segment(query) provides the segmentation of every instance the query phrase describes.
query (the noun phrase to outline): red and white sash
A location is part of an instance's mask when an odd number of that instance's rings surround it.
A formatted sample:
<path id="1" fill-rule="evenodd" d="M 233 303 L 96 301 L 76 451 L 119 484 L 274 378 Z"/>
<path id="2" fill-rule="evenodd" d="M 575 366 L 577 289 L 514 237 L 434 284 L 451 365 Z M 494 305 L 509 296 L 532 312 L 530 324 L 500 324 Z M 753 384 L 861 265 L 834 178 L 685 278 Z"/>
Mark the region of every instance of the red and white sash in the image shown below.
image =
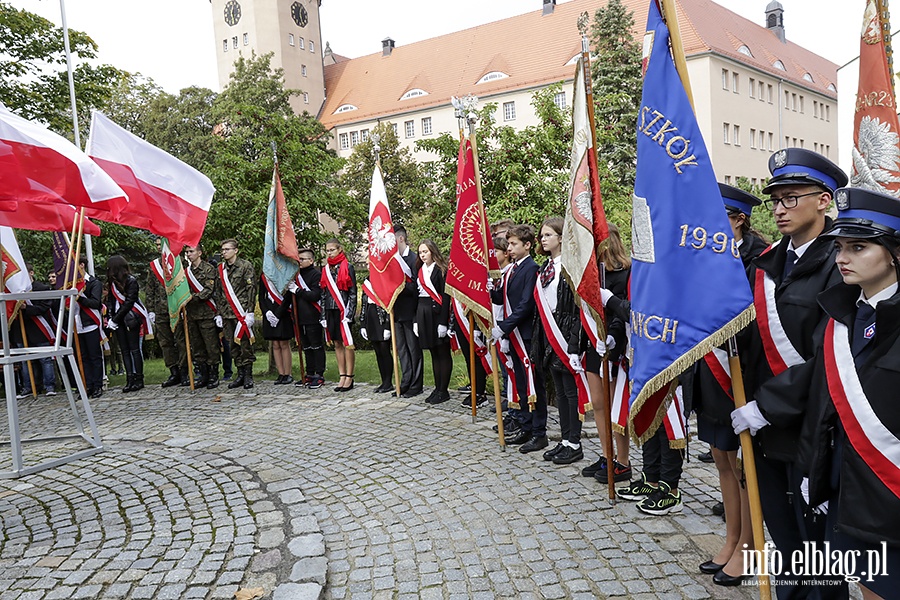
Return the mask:
<path id="1" fill-rule="evenodd" d="M 160 259 L 156 259 L 150 263 L 151 270 L 165 290 L 166 284 L 163 269 L 162 270 Z"/>
<path id="2" fill-rule="evenodd" d="M 204 287 L 196 277 L 189 265 L 185 271 L 187 280 L 192 293 L 197 294 L 201 293 L 204 289 Z M 212 309 L 214 313 L 217 313 L 217 309 L 211 297 L 203 301 L 208 307 Z"/>
<path id="3" fill-rule="evenodd" d="M 522 363 L 525 371 L 527 390 L 527 396 L 529 405 L 533 407 L 536 401 L 536 394 L 533 371 L 533 366 L 528 355 L 522 336 L 517 326 L 509 335 L 510 350 L 516 354 Z M 507 273 L 505 278 L 503 291 L 504 309 L 503 313 L 504 319 L 509 317 L 512 312 L 512 310 L 508 297 L 508 283 L 515 269 L 511 269 Z M 520 409 L 519 396 L 518 390 L 515 390 L 515 395 L 509 401 L 509 405 L 516 409 Z M 511 380 L 514 382 L 511 388 L 515 388 L 515 378 L 513 375 L 512 361 L 510 360 L 507 364 L 510 369 Z"/>
<path id="4" fill-rule="evenodd" d="M 860 381 L 853 358 L 849 338 L 849 329 L 843 324 L 831 319 L 826 327 L 824 353 L 826 376 L 829 392 L 849 441 L 852 446 L 882 483 L 896 496 L 900 499 L 900 439 L 884 425 L 872 408 Z"/>
<path id="5" fill-rule="evenodd" d="M 325 265 L 322 270 L 325 277 L 326 288 L 337 306 L 339 313 L 339 323 L 342 339 L 345 346 L 350 348 L 354 347 L 354 343 L 349 323 L 345 321 L 348 310 L 340 291 L 328 265 Z M 326 327 L 326 333 L 328 328 Z"/>
<path id="6" fill-rule="evenodd" d="M 32 315 L 30 317 L 36 326 L 49 343 L 53 344 L 55 337 L 55 327 L 51 327 L 51 325 L 43 315 L 38 315 L 36 316 Z M 34 306 L 30 300 L 26 300 L 25 304 Z"/>
<path id="7" fill-rule="evenodd" d="M 459 351 L 461 347 L 456 336 L 461 335 L 468 343 L 472 343 L 472 336 L 469 329 L 469 321 L 464 312 L 463 305 L 457 300 L 453 298 L 451 305 L 456 322 L 455 335 L 451 337 L 451 346 L 454 351 Z M 476 356 L 478 356 L 487 375 L 493 374 L 488 354 L 489 350 L 485 342 L 483 337 L 476 339 L 474 343 Z"/>
<path id="8" fill-rule="evenodd" d="M 669 442 L 670 448 L 677 449 L 684 448 L 687 435 L 687 430 L 683 398 L 682 393 L 682 388 L 680 385 L 675 388 L 674 396 L 671 401 L 664 417 L 663 422 Z"/>
<path id="9" fill-rule="evenodd" d="M 279 293 L 279 292 L 269 278 L 264 273 L 261 278 L 268 297 L 271 302 L 280 307 L 283 302 L 283 295 Z"/>
<path id="10" fill-rule="evenodd" d="M 591 344 L 594 348 L 598 348 L 599 336 L 599 330 L 598 325 L 587 303 L 581 298 L 580 303 L 579 317 Z"/>
<path id="11" fill-rule="evenodd" d="M 570 365 L 567 351 L 567 343 L 552 313 L 540 282 L 535 285 L 534 292 L 536 304 L 546 337 L 560 361 L 573 376 L 575 380 L 578 393 L 578 402 L 579 416 L 583 421 L 587 405 L 591 404 L 591 399 L 585 371 L 578 372 Z M 559 285 L 567 285 L 564 281 Z"/>
<path id="12" fill-rule="evenodd" d="M 230 306 L 238 322 L 235 328 L 234 339 L 235 343 L 240 343 L 240 337 L 248 338 L 251 343 L 255 341 L 255 337 L 250 326 L 246 322 L 247 313 L 243 308 L 230 281 L 224 261 L 219 263 L 218 267 L 220 279 L 222 283 L 224 295 Z"/>
<path id="13" fill-rule="evenodd" d="M 754 302 L 756 309 L 758 326 L 766 358 L 773 375 L 778 375 L 790 367 L 805 362 L 788 337 L 782 324 L 775 300 L 775 282 L 763 269 L 757 269 L 755 278 L 754 297 Z"/>
<path id="14" fill-rule="evenodd" d="M 618 362 L 619 367 L 611 407 L 612 428 L 618 433 L 625 435 L 627 431 L 628 424 L 630 389 L 626 360 L 623 358 Z"/>
<path id="15" fill-rule="evenodd" d="M 295 278 L 296 283 L 299 287 L 305 291 L 310 292 L 311 288 L 310 287 L 300 273 L 298 272 Z M 321 305 L 319 301 L 312 302 L 315 309 L 321 314 L 322 310 Z M 327 269 L 327 266 L 323 268 Z"/>
<path id="16" fill-rule="evenodd" d="M 140 334 L 143 336 L 153 336 L 152 325 L 147 310 L 138 299 L 133 305 L 131 312 L 135 313 L 141 320 L 141 330 Z M 120 306 L 126 302 L 124 295 L 113 281 L 110 289 L 115 301 L 114 312 L 118 312 Z"/>
<path id="17" fill-rule="evenodd" d="M 419 289 L 424 291 L 428 296 L 440 306 L 443 304 L 443 299 L 441 294 L 436 289 L 430 277 L 425 277 L 425 270 L 423 266 L 419 271 L 417 276 Z"/>
<path id="18" fill-rule="evenodd" d="M 732 383 L 729 360 L 726 351 L 717 347 L 704 356 L 704 360 L 719 385 L 727 396 L 733 401 Z"/>

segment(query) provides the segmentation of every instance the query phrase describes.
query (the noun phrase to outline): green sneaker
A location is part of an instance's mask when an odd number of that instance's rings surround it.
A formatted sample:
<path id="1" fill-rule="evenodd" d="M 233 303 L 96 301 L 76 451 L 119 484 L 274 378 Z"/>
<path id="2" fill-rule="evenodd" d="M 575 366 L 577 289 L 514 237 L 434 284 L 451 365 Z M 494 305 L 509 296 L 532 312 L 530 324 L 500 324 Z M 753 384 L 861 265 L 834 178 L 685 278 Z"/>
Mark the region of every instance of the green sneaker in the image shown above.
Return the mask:
<path id="1" fill-rule="evenodd" d="M 639 503 L 637 507 L 641 512 L 652 515 L 665 515 L 674 512 L 681 512 L 683 507 L 680 490 L 672 491 L 670 486 L 665 482 L 660 482 L 658 489 Z"/>
<path id="2" fill-rule="evenodd" d="M 657 490 L 657 488 L 649 485 L 646 480 L 646 476 L 642 473 L 640 480 L 634 480 L 626 487 L 616 489 L 617 496 L 623 499 L 631 501 L 636 501 L 643 500 Z"/>

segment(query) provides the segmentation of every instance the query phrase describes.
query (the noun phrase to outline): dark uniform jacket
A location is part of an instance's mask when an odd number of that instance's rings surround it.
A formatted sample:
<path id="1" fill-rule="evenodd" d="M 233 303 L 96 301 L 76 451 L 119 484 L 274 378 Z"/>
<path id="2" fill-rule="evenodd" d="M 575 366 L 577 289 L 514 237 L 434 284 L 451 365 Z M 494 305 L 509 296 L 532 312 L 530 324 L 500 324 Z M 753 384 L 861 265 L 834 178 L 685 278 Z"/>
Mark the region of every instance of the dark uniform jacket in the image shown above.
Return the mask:
<path id="1" fill-rule="evenodd" d="M 351 322 L 354 320 L 357 308 L 357 292 L 355 268 L 351 262 L 349 265 L 349 275 L 352 283 L 350 289 L 345 291 L 341 290 L 340 292 L 347 309 L 347 314 L 344 316 Z M 323 310 L 339 310 L 338 306 L 328 289 L 326 284 L 322 281 L 321 288 L 322 286 L 321 305 Z M 326 264 L 324 268 L 330 268 L 335 282 L 337 283 L 339 264 L 332 267 Z M 323 272 L 322 277 L 327 277 Z"/>
<path id="2" fill-rule="evenodd" d="M 496 323 L 507 337 L 517 327 L 525 343 L 532 339 L 532 329 L 535 307 L 535 303 L 533 293 L 539 268 L 536 262 L 529 255 L 519 264 L 513 264 L 510 268 L 513 272 L 491 291 L 492 302 L 502 306 L 504 302 L 504 287 L 507 287 L 506 294 L 510 305 L 511 311 L 507 318 Z"/>
<path id="3" fill-rule="evenodd" d="M 390 332 L 390 322 L 388 313 L 379 306 L 372 302 L 370 298 L 364 293 L 361 299 L 361 314 L 360 321 L 361 327 L 366 329 L 369 341 L 374 342 L 379 342 L 386 341 L 386 332 Z"/>
<path id="4" fill-rule="evenodd" d="M 293 294 L 287 293 L 283 294 L 283 299 L 280 305 L 270 299 L 264 284 L 260 279 L 258 290 L 258 299 L 260 311 L 262 314 L 262 328 L 263 338 L 267 340 L 286 340 L 294 337 L 291 308 L 292 304 Z M 266 313 L 271 310 L 279 320 L 279 324 L 273 328 L 266 317 Z"/>
<path id="5" fill-rule="evenodd" d="M 81 295 L 77 296 L 77 301 L 81 309 L 94 309 L 101 311 L 103 304 L 103 283 L 97 278 L 86 274 L 85 279 L 85 285 Z M 80 310 L 79 315 L 83 328 L 99 324 L 84 310 Z"/>
<path id="6" fill-rule="evenodd" d="M 789 276 L 782 282 L 783 268 L 790 239 L 785 237 L 773 249 L 754 259 L 748 272 L 752 286 L 758 269 L 762 269 L 771 276 L 776 283 L 775 297 L 778 313 L 786 334 L 801 357 L 808 361 L 814 354 L 814 335 L 817 329 L 824 326 L 825 315 L 817 301 L 817 294 L 843 280 L 835 263 L 836 252 L 832 239 L 817 238 L 797 262 Z M 797 442 L 806 406 L 807 390 L 792 381 L 791 373 L 798 365 L 780 374 L 771 385 L 784 385 L 785 389 L 783 394 L 758 396 L 755 391 L 774 377 L 764 353 L 757 323 L 755 321 L 738 340 L 746 350 L 742 359 L 747 399 L 755 399 L 763 415 L 772 425 L 761 430 L 758 436 L 765 457 L 792 463 L 797 454 Z M 826 219 L 825 230 L 831 228 L 831 219 Z"/>
<path id="7" fill-rule="evenodd" d="M 211 300 L 215 303 L 218 275 L 216 267 L 202 259 L 196 267 L 188 266 L 197 281 L 203 286 L 201 291 L 191 293 L 191 299 L 187 305 L 187 312 L 190 319 L 213 319 L 217 313 L 207 304 L 206 300 Z M 217 311 L 219 308 L 219 304 L 216 303 Z"/>
<path id="8" fill-rule="evenodd" d="M 614 313 L 608 312 L 605 316 L 607 323 L 607 333 L 615 339 L 615 346 L 609 353 L 609 359 L 614 363 L 620 359 L 627 348 L 626 326 L 627 322 Z M 630 276 L 630 267 L 621 269 L 605 271 L 605 285 L 607 289 L 620 299 L 627 300 L 628 283 Z"/>
<path id="9" fill-rule="evenodd" d="M 252 264 L 248 261 L 238 257 L 232 265 L 224 261 L 220 263 L 225 265 L 229 280 L 237 298 L 240 302 L 243 310 L 248 313 L 255 312 L 256 294 L 255 286 L 257 278 Z M 220 315 L 227 319 L 237 319 L 225 295 L 224 288 L 224 283 L 220 282 L 217 291 L 219 296 L 215 302 Z"/>
<path id="10" fill-rule="evenodd" d="M 883 484 L 849 442 L 839 421 L 825 375 L 823 338 L 821 331 L 817 337 L 817 352 L 815 358 L 807 363 L 795 379 L 806 384 L 811 392 L 801 440 L 800 464 L 809 475 L 810 505 L 816 506 L 840 493 L 837 527 L 849 535 L 876 544 L 885 539 L 890 546 L 900 547 L 900 499 Z M 876 305 L 876 331 L 857 371 L 864 392 L 877 417 L 895 437 L 900 437 L 900 413 L 898 409 L 897 392 L 900 387 L 900 292 Z M 819 301 L 828 316 L 846 325 L 852 335 L 860 288 L 841 283 L 820 294 Z M 770 392 L 765 386 L 760 392 Z M 841 451 L 834 451 L 837 443 Z"/>
<path id="11" fill-rule="evenodd" d="M 129 274 L 124 285 L 124 289 L 118 286 L 124 297 L 124 301 L 119 304 L 118 310 L 116 310 L 116 299 L 111 290 L 107 298 L 108 314 L 110 315 L 110 319 L 120 326 L 126 326 L 132 329 L 140 325 L 140 320 L 134 315 L 128 318 L 128 323 L 125 322 L 127 316 L 131 313 L 134 306 L 139 301 L 139 285 L 137 280 L 134 276 Z M 165 314 L 169 314 L 167 309 Z"/>
<path id="12" fill-rule="evenodd" d="M 412 278 L 405 282 L 403 289 L 395 300 L 394 309 L 395 321 L 402 322 L 411 322 L 415 320 L 418 300 L 418 292 L 416 262 L 416 253 L 410 248 L 406 256 L 401 257 L 409 267 L 412 274 Z"/>
<path id="13" fill-rule="evenodd" d="M 148 312 L 156 313 L 160 321 L 168 318 L 168 297 L 164 286 L 155 275 L 152 266 L 148 271 L 147 283 L 145 289 L 145 306 Z"/>
<path id="14" fill-rule="evenodd" d="M 583 331 L 574 294 L 564 278 L 560 273 L 557 288 L 557 305 L 551 316 L 556 322 L 567 344 L 565 349 L 568 354 L 580 354 L 586 337 L 582 335 Z M 544 329 L 539 310 L 535 307 L 532 327 L 533 334 L 530 358 L 534 364 L 559 370 L 568 369 L 568 364 L 564 365 L 553 349 L 548 339 L 548 333 Z M 535 285 L 540 286 L 540 278 Z M 547 268 L 546 263 L 543 268 Z"/>
<path id="15" fill-rule="evenodd" d="M 20 309 L 14 322 L 10 326 L 10 334 L 13 342 L 18 343 L 23 342 L 21 334 L 21 327 L 17 321 L 22 318 L 29 347 L 44 345 L 51 343 L 35 321 L 35 317 L 44 317 L 50 325 L 50 311 L 53 305 L 53 300 L 34 300 L 29 304 L 24 304 Z M 32 285 L 32 291 L 47 291 L 51 289 L 48 284 L 35 280 Z M 51 336 L 55 333 L 51 331 Z"/>
<path id="16" fill-rule="evenodd" d="M 314 266 L 309 266 L 300 270 L 299 274 L 303 279 L 309 288 L 309 292 L 299 287 L 295 294 L 296 297 L 294 303 L 296 309 L 298 325 L 310 325 L 319 323 L 322 317 L 320 310 L 315 307 L 315 303 L 320 303 L 322 296 L 321 278 L 322 274 L 320 269 Z"/>
<path id="17" fill-rule="evenodd" d="M 442 299 L 442 305 L 431 299 L 431 308 L 434 315 L 434 322 L 435 328 L 440 325 L 449 326 L 451 299 L 445 290 L 445 274 L 437 264 L 432 270 L 430 279 L 435 289 Z"/>

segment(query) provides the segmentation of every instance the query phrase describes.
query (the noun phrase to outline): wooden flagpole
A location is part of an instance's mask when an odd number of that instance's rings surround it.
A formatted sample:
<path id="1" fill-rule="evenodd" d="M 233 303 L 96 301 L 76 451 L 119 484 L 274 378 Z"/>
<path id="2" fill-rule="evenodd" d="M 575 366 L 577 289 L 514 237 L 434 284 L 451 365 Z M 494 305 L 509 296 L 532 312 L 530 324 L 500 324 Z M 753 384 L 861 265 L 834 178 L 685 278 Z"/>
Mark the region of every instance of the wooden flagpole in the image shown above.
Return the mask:
<path id="1" fill-rule="evenodd" d="M 195 391 L 195 383 L 193 365 L 190 343 L 187 312 L 186 307 L 182 307 L 181 312 L 180 310 L 182 320 L 185 339 L 187 366 L 189 376 L 190 388 L 192 392 Z M 176 258 L 176 260 L 180 260 L 180 258 Z"/>
<path id="2" fill-rule="evenodd" d="M 476 401 L 477 394 L 475 380 L 476 367 L 475 362 L 476 358 L 475 345 L 475 320 L 473 312 L 468 311 L 469 331 L 469 353 L 470 357 L 469 366 L 471 408 L 472 423 L 476 423 L 477 409 Z"/>
<path id="3" fill-rule="evenodd" d="M 752 439 L 749 431 L 745 430 L 740 436 L 744 468 L 750 507 L 754 544 L 757 549 L 763 549 L 765 541 L 762 512 Z M 660 7 L 670 35 L 673 58 L 690 104 L 694 106 L 690 83 L 675 6 L 675 0 L 661 0 Z M 732 381 L 732 389 L 736 408 L 744 406 L 746 401 L 741 368 L 736 341 L 733 337 L 728 340 L 729 364 Z M 759 593 L 761 599 L 771 598 L 770 580 L 768 575 L 758 575 Z"/>
<path id="4" fill-rule="evenodd" d="M 37 398 L 38 395 L 37 390 L 36 383 L 33 372 L 32 361 L 30 360 L 25 362 L 26 363 L 33 396 Z M 29 348 L 24 322 L 24 315 L 23 311 L 19 311 L 18 318 L 20 326 L 23 343 L 24 348 Z"/>
<path id="5" fill-rule="evenodd" d="M 398 399 L 400 396 L 400 373 L 396 337 L 394 313 L 393 306 L 389 312 L 390 322 L 391 336 L 394 370 L 395 390 L 395 394 Z"/>

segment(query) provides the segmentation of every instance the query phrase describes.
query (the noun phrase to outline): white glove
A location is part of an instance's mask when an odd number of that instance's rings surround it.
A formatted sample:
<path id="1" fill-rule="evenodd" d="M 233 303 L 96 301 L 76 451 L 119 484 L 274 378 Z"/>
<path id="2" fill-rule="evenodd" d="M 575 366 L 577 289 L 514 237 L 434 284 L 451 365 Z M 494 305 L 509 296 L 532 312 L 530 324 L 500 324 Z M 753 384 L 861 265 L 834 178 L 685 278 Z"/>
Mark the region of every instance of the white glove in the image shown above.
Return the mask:
<path id="1" fill-rule="evenodd" d="M 324 318 L 323 317 L 320 321 L 320 323 L 323 328 L 327 328 L 327 320 Z"/>
<path id="2" fill-rule="evenodd" d="M 114 331 L 118 329 L 119 325 L 114 321 L 110 319 L 108 323 L 108 328 L 109 330 Z"/>
<path id="3" fill-rule="evenodd" d="M 494 283 L 492 279 L 488 278 L 486 286 L 488 291 L 493 291 L 494 287 Z"/>
<path id="4" fill-rule="evenodd" d="M 223 328 L 223 319 L 221 315 L 217 315 L 214 317 L 214 321 L 217 328 Z"/>
<path id="5" fill-rule="evenodd" d="M 611 351 L 612 350 L 616 347 L 616 343 L 614 338 L 612 335 L 608 335 L 606 339 L 606 345 L 607 351 Z"/>
<path id="6" fill-rule="evenodd" d="M 601 295 L 602 303 L 605 308 L 610 298 L 613 297 L 613 293 L 607 289 L 601 287 Z"/>
<path id="7" fill-rule="evenodd" d="M 246 314 L 245 321 L 248 328 L 252 328 L 255 322 L 255 316 L 253 312 Z"/>
<path id="8" fill-rule="evenodd" d="M 350 317 L 345 317 L 346 318 L 342 319 L 342 322 L 345 323 L 349 324 L 350 322 Z"/>
<path id="9" fill-rule="evenodd" d="M 474 335 L 474 340 L 477 346 L 478 345 L 484 345 L 484 338 L 483 334 L 481 330 L 476 328 Z"/>
<path id="10" fill-rule="evenodd" d="M 509 340 L 503 339 L 501 340 L 500 341 L 500 351 L 505 354 L 509 354 L 510 350 L 510 345 Z"/>
<path id="11" fill-rule="evenodd" d="M 413 323 L 413 332 L 416 337 L 420 336 L 419 335 L 418 329 L 418 325 L 417 323 Z"/>
<path id="12" fill-rule="evenodd" d="M 156 313 L 154 312 L 149 312 L 148 314 L 148 318 L 151 324 L 155 324 L 156 318 Z"/>
<path id="13" fill-rule="evenodd" d="M 602 341 L 598 339 L 597 345 L 595 349 L 598 355 L 602 357 L 606 355 L 608 348 L 606 344 Z"/>
<path id="14" fill-rule="evenodd" d="M 297 292 L 299 288 L 297 284 L 293 281 L 289 283 L 287 287 L 287 291 L 290 293 L 295 293 Z"/>
<path id="15" fill-rule="evenodd" d="M 270 310 L 265 313 L 265 316 L 269 323 L 273 328 L 278 326 L 280 319 Z"/>
<path id="16" fill-rule="evenodd" d="M 361 328 L 360 331 L 360 333 L 363 339 L 367 341 L 368 341 L 369 338 L 368 337 L 366 328 Z"/>
<path id="17" fill-rule="evenodd" d="M 801 482 L 800 488 L 801 496 L 808 507 L 810 502 L 809 497 L 809 478 L 804 477 Z M 812 511 L 816 514 L 824 515 L 828 513 L 828 501 L 826 501 L 816 507 L 812 507 Z"/>
<path id="18" fill-rule="evenodd" d="M 498 341 L 502 339 L 504 334 L 500 327 L 495 325 L 492 329 L 491 332 L 493 340 Z"/>
<path id="19" fill-rule="evenodd" d="M 744 406 L 731 412 L 733 430 L 739 435 L 744 430 L 750 430 L 751 435 L 755 435 L 761 429 L 770 424 L 761 413 L 755 400 L 748 403 Z"/>
<path id="20" fill-rule="evenodd" d="M 438 325 L 437 331 L 438 337 L 439 338 L 443 338 L 447 337 L 448 333 L 448 327 L 444 325 Z"/>
<path id="21" fill-rule="evenodd" d="M 577 373 L 583 373 L 584 369 L 580 357 L 576 354 L 569 354 L 569 366 Z"/>
<path id="22" fill-rule="evenodd" d="M 384 339 L 385 341 L 389 341 L 391 338 L 391 332 L 389 329 L 384 331 Z"/>

